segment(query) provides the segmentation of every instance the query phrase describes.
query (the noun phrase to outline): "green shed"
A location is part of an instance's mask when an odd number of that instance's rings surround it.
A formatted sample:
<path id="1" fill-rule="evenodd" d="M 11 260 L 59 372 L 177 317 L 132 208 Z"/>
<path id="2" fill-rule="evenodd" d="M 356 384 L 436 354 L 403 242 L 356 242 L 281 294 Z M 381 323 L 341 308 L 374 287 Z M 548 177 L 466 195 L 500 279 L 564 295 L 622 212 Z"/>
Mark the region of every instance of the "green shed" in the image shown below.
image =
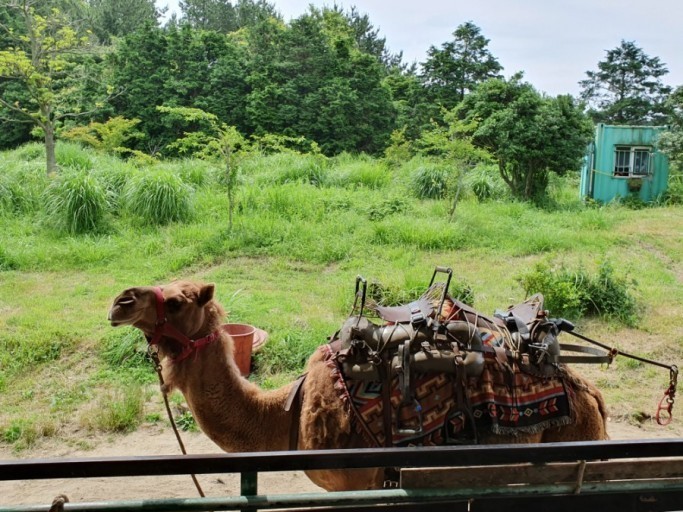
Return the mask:
<path id="1" fill-rule="evenodd" d="M 646 203 L 656 199 L 666 191 L 669 171 L 667 157 L 656 149 L 655 143 L 659 135 L 667 127 L 643 126 L 630 126 L 608 125 L 600 123 L 596 127 L 594 140 L 588 147 L 581 174 L 580 189 L 581 198 L 591 198 L 600 202 L 606 203 L 618 198 L 637 197 Z"/>

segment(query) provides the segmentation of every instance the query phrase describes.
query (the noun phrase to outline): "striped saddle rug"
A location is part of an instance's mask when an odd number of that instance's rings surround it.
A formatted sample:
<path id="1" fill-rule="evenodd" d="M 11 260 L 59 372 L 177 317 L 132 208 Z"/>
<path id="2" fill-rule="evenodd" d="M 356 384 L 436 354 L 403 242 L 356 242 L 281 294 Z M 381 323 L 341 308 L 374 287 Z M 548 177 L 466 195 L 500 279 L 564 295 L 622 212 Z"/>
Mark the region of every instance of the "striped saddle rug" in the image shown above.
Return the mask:
<path id="1" fill-rule="evenodd" d="M 398 384 L 398 377 L 393 377 L 391 394 L 393 446 L 421 446 L 470 443 L 478 435 L 490 433 L 504 435 L 518 435 L 538 432 L 550 427 L 570 424 L 572 420 L 569 396 L 562 377 L 543 378 L 523 373 L 515 366 L 503 368 L 492 353 L 485 353 L 485 363 L 481 376 L 467 379 L 465 393 L 467 404 L 457 404 L 453 374 L 420 374 L 412 376 L 414 401 L 400 407 L 402 397 Z M 356 430 L 367 438 L 368 442 L 377 446 L 385 446 L 384 416 L 380 382 L 346 380 L 329 345 L 322 345 L 341 400 L 353 411 Z M 422 416 L 422 430 L 418 433 L 399 432 L 398 425 L 404 430 L 418 430 L 420 412 Z"/>

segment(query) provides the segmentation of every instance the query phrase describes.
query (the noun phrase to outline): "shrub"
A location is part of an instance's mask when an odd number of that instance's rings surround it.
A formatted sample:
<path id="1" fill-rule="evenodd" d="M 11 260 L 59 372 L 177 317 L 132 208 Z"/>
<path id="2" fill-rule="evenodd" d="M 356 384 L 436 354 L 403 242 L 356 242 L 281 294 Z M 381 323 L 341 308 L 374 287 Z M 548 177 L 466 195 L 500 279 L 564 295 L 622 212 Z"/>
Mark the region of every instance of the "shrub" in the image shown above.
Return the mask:
<path id="1" fill-rule="evenodd" d="M 591 315 L 619 321 L 631 327 L 637 322 L 637 302 L 630 290 L 636 284 L 616 275 L 610 263 L 604 261 L 599 267 L 597 275 L 592 275 L 583 268 L 572 270 L 562 265 L 553 268 L 546 263 L 538 263 L 532 271 L 520 276 L 519 281 L 527 294 L 542 293 L 545 299 L 545 308 L 549 310 L 552 316 L 564 316 L 571 319 Z"/>
<path id="2" fill-rule="evenodd" d="M 588 300 L 587 309 L 588 313 L 609 318 L 615 318 L 627 325 L 631 326 L 635 325 L 638 319 L 638 312 L 637 301 L 629 291 L 636 286 L 635 281 L 629 281 L 625 278 L 616 275 L 612 266 L 609 262 L 603 262 L 598 269 L 598 274 L 588 282 L 587 293 Z"/>
<path id="3" fill-rule="evenodd" d="M 414 193 L 419 199 L 441 199 L 446 196 L 448 189 L 448 185 L 449 173 L 443 168 L 431 167 L 420 167 L 412 176 L 411 182 Z"/>
<path id="4" fill-rule="evenodd" d="M 181 181 L 178 177 L 167 171 L 155 170 L 144 174 L 140 174 L 133 179 L 123 191 L 123 200 L 128 211 L 141 218 L 145 224 L 154 225 L 162 225 L 177 221 L 185 221 L 190 219 L 193 213 L 192 194 L 192 189 Z"/>
<path id="5" fill-rule="evenodd" d="M 679 171 L 677 172 L 673 172 L 669 178 L 667 190 L 663 196 L 662 200 L 667 204 L 675 205 L 679 205 L 683 204 L 683 171 Z"/>
<path id="6" fill-rule="evenodd" d="M 46 206 L 50 221 L 60 228 L 70 233 L 75 234 L 99 231 L 103 227 L 106 215 L 110 207 L 109 196 L 102 185 L 90 174 L 84 171 L 62 174 L 46 190 Z"/>

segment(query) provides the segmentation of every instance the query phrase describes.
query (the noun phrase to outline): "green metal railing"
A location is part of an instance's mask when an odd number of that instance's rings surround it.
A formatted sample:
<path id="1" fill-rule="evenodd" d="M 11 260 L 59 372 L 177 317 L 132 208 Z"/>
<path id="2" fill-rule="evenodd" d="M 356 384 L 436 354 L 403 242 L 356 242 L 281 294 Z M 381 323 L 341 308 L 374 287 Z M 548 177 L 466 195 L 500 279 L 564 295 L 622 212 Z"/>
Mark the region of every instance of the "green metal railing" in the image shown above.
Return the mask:
<path id="1" fill-rule="evenodd" d="M 665 479 L 656 479 L 595 482 L 582 486 L 579 494 L 574 484 L 552 482 L 529 485 L 458 488 L 456 481 L 451 489 L 387 489 L 383 490 L 271 495 L 258 495 L 257 476 L 259 472 L 380 467 L 419 468 L 510 465 L 510 472 L 520 463 L 540 464 L 591 460 L 654 459 L 664 465 L 673 458 L 683 456 L 683 439 L 665 439 L 661 440 L 554 443 L 539 445 L 515 445 L 401 448 L 203 455 L 14 460 L 0 461 L 0 481 L 11 481 L 41 479 L 231 473 L 241 474 L 241 496 L 170 499 L 148 499 L 65 504 L 64 511 L 139 512 L 172 511 L 306 509 L 363 511 L 382 506 L 382 510 L 437 510 L 485 512 L 518 510 L 532 511 L 551 510 L 555 512 L 598 509 L 602 512 L 663 511 L 683 510 L 683 474 Z M 49 505 L 6 505 L 0 495 L 0 512 L 45 512 Z"/>

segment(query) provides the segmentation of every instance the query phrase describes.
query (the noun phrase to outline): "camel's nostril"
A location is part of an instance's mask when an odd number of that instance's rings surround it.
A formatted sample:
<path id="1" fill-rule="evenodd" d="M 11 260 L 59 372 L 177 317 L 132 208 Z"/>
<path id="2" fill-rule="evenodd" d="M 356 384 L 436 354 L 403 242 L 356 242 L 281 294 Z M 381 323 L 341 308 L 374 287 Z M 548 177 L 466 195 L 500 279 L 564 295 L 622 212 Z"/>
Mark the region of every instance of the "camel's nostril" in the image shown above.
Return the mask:
<path id="1" fill-rule="evenodd" d="M 117 301 L 117 305 L 121 306 L 125 306 L 133 304 L 135 301 L 134 299 L 130 298 L 122 298 Z"/>

